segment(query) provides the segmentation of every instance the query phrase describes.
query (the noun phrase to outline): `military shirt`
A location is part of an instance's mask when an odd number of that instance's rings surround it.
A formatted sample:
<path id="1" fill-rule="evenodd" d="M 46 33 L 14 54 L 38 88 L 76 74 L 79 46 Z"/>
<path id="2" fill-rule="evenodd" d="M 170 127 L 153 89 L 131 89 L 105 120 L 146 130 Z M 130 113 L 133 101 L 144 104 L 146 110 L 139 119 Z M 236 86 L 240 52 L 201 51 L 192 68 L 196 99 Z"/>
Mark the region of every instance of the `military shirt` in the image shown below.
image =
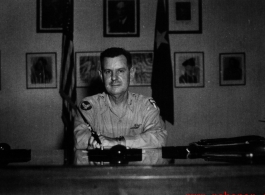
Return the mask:
<path id="1" fill-rule="evenodd" d="M 115 114 L 111 109 L 109 97 L 106 93 L 99 94 L 84 98 L 79 105 L 80 110 L 93 129 L 98 133 L 105 136 L 115 138 L 120 136 L 124 136 L 126 145 L 127 147 L 136 148 L 159 148 L 165 145 L 167 134 L 160 117 L 160 111 L 153 99 L 134 93 L 129 92 L 126 112 L 120 117 Z M 75 127 L 74 131 L 75 145 L 75 149 L 86 149 L 88 146 L 88 141 L 91 135 L 91 134 L 81 116 L 77 115 L 75 118 Z"/>

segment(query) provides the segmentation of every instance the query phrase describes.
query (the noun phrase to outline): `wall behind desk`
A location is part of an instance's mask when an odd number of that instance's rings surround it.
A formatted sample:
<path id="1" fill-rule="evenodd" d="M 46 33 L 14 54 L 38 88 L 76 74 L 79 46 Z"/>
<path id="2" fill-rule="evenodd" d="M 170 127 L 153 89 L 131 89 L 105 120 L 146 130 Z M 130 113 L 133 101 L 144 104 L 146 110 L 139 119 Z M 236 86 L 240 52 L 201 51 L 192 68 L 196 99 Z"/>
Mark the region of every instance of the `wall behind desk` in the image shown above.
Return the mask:
<path id="1" fill-rule="evenodd" d="M 264 53 L 265 15 L 264 11 L 265 5 L 264 0 L 203 0 L 203 34 L 171 34 L 170 38 L 172 63 L 174 58 L 174 52 L 182 52 L 197 51 L 204 52 L 205 78 L 205 88 L 174 88 L 175 116 L 175 125 L 166 123 L 168 131 L 168 145 L 185 145 L 191 142 L 204 138 L 239 136 L 239 135 L 254 134 L 265 136 L 265 123 L 258 122 L 265 117 L 265 76 Z M 28 0 L 0 0 L 1 75 L 0 108 L 0 142 L 7 142 L 14 148 L 56 149 L 63 147 L 63 124 L 61 118 L 61 100 L 58 87 L 54 89 L 26 89 L 26 53 L 35 52 L 57 52 L 57 87 L 59 84 L 62 37 L 61 33 L 36 33 L 36 1 Z M 154 31 L 157 1 L 151 0 L 140 0 L 140 37 L 130 38 L 109 38 L 103 37 L 103 1 L 89 0 L 75 0 L 74 17 L 74 44 L 75 52 L 94 51 L 101 51 L 108 47 L 115 46 L 123 47 L 129 50 L 153 50 L 154 38 Z M 246 52 L 246 86 L 219 86 L 219 54 L 228 52 Z M 152 91 L 150 87 L 132 87 L 131 91 L 150 96 Z M 86 88 L 78 88 L 78 101 L 88 93 Z"/>

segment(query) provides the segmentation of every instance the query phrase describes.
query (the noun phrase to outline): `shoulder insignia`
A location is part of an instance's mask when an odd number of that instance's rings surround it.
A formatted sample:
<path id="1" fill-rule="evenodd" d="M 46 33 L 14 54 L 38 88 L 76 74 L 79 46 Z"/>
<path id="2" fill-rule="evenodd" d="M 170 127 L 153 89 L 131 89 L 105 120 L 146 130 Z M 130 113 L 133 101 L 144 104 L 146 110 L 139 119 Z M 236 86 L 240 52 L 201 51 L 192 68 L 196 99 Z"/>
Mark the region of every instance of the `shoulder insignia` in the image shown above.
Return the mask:
<path id="1" fill-rule="evenodd" d="M 153 108 L 157 108 L 156 103 L 153 99 L 149 99 L 149 102 L 155 107 Z"/>
<path id="2" fill-rule="evenodd" d="M 102 94 L 99 95 L 100 98 L 103 98 L 106 97 Z"/>
<path id="3" fill-rule="evenodd" d="M 93 107 L 91 105 L 88 101 L 84 101 L 80 104 L 82 105 L 80 106 L 82 110 L 89 110 Z"/>

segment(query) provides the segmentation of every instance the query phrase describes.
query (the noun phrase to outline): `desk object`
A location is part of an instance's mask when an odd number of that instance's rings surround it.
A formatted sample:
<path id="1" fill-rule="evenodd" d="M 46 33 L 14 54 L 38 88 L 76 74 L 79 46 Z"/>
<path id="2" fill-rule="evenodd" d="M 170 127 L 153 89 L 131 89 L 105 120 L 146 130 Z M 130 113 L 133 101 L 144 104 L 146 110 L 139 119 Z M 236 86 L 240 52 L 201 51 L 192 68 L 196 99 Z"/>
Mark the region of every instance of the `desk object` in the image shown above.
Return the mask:
<path id="1" fill-rule="evenodd" d="M 162 157 L 165 158 L 183 159 L 188 158 L 192 159 L 197 158 L 201 158 L 207 161 L 217 161 L 231 163 L 261 164 L 265 164 L 265 138 L 260 136 L 254 135 L 249 135 L 247 136 L 243 136 L 228 138 L 207 139 L 199 140 L 201 141 L 191 143 L 187 146 L 166 147 L 162 148 L 163 153 Z"/>
<path id="2" fill-rule="evenodd" d="M 129 162 L 136 161 L 141 161 L 142 159 L 142 149 L 128 149 L 124 146 L 120 145 L 116 145 L 109 149 L 103 149 L 105 150 L 98 149 L 88 150 L 88 154 L 89 158 L 90 161 L 99 162 L 111 162 L 109 163 L 115 165 L 124 164 L 128 164 Z"/>
<path id="3" fill-rule="evenodd" d="M 30 161 L 31 159 L 31 150 L 25 149 L 11 149 L 11 148 L 8 144 L 4 143 L 0 143 L 0 166 L 5 166 L 9 164 L 9 163 L 26 162 Z"/>
<path id="4" fill-rule="evenodd" d="M 99 151 L 95 150 L 76 150 L 75 153 L 74 165 L 79 166 L 95 166 L 93 165 L 110 166 L 124 165 L 133 166 L 151 166 L 155 165 L 162 166 L 172 163 L 172 159 L 168 159 L 162 158 L 162 152 L 161 148 L 156 149 L 152 149 L 148 148 L 149 149 L 128 149 L 127 153 L 127 157 L 125 161 L 126 162 L 122 162 L 118 163 L 117 159 L 113 162 L 111 159 L 111 155 L 110 150 L 103 150 Z"/>
<path id="5" fill-rule="evenodd" d="M 250 135 L 246 136 L 242 136 L 229 138 L 205 139 L 201 140 L 198 142 L 191 143 L 188 148 L 191 154 L 195 154 L 194 156 L 200 157 L 206 160 L 215 161 L 221 161 L 233 163 L 245 163 L 256 164 L 265 163 L 265 138 L 260 136 L 254 135 Z"/>

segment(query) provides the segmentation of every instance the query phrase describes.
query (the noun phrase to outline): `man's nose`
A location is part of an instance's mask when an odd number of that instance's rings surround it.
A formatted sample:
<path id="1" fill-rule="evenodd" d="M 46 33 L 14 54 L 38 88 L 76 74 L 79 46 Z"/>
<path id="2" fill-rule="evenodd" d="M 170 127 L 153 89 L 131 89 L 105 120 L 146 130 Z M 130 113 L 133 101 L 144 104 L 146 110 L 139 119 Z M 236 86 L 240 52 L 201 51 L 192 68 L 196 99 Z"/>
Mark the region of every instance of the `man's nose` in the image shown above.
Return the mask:
<path id="1" fill-rule="evenodd" d="M 111 77 L 112 80 L 116 80 L 117 78 L 117 73 L 114 71 L 113 70 Z"/>

